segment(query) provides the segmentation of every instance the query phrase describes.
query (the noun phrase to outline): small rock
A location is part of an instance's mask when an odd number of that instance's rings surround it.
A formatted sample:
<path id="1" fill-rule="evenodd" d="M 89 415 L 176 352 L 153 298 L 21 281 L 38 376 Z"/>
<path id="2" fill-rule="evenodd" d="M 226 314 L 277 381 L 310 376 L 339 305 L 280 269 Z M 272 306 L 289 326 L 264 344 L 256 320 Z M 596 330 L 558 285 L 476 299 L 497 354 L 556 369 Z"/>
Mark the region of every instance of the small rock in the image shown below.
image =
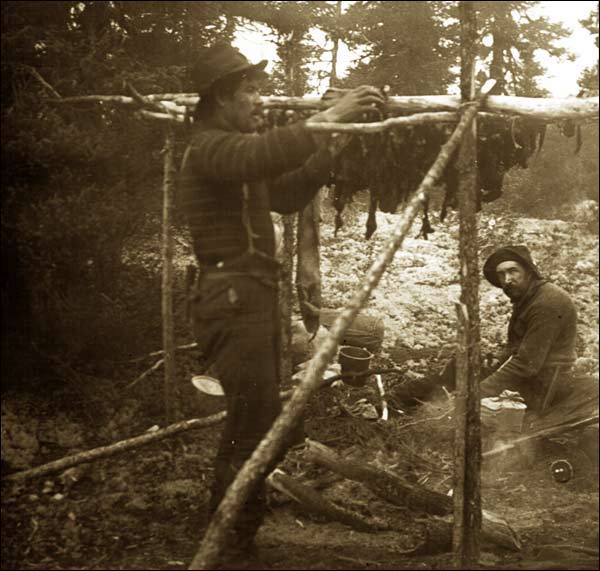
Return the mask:
<path id="1" fill-rule="evenodd" d="M 44 483 L 43 490 L 42 488 L 42 493 L 47 494 L 51 494 L 54 489 L 54 482 L 50 480 L 46 480 Z"/>
<path id="2" fill-rule="evenodd" d="M 65 496 L 64 495 L 60 493 L 57 493 L 52 496 L 52 500 L 56 501 L 60 501 L 63 500 Z"/>
<path id="3" fill-rule="evenodd" d="M 148 502 L 143 498 L 138 495 L 125 504 L 125 508 L 129 510 L 144 511 L 148 510 L 150 506 Z"/>
<path id="4" fill-rule="evenodd" d="M 36 494 L 31 494 L 28 496 L 28 500 L 32 502 L 38 501 L 40 499 L 38 495 Z"/>

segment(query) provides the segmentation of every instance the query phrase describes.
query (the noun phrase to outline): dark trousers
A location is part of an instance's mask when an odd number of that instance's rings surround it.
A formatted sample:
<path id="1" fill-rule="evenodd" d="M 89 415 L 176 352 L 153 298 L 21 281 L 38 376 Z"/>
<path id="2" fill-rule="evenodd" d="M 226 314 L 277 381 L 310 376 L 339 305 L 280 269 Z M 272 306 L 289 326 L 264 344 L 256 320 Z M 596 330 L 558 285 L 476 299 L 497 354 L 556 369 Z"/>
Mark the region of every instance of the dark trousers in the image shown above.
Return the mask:
<path id="1" fill-rule="evenodd" d="M 225 391 L 227 416 L 215 462 L 214 480 L 210 502 L 211 513 L 215 511 L 238 471 L 271 426 L 281 409 L 279 390 L 280 325 L 276 277 L 241 275 L 234 272 L 215 272 L 202 277 L 196 287 L 192 299 L 194 334 L 201 350 L 216 371 Z M 238 520 L 236 531 L 241 542 L 251 540 L 262 522 L 266 509 L 266 501 L 263 478 L 275 467 L 280 458 L 276 458 L 267 468 L 248 498 Z"/>

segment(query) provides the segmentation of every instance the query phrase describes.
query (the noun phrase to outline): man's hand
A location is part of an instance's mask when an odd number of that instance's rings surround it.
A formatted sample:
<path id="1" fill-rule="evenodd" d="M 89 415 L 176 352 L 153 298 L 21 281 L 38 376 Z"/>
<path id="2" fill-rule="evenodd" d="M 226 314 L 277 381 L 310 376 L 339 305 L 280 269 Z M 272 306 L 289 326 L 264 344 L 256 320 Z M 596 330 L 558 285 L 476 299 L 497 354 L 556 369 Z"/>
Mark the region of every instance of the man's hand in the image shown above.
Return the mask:
<path id="1" fill-rule="evenodd" d="M 363 113 L 383 105 L 385 101 L 380 89 L 370 86 L 361 86 L 350 91 L 344 95 L 328 109 L 314 115 L 307 120 L 307 123 L 324 122 L 349 122 L 360 117 Z"/>

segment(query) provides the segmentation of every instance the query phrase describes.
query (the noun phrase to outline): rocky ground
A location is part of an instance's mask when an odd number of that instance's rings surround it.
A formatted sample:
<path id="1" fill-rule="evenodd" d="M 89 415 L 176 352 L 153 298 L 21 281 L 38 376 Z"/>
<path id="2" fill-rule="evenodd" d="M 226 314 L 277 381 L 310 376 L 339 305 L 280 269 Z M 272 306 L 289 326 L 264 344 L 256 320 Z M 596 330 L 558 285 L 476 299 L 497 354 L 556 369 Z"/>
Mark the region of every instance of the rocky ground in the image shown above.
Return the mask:
<path id="1" fill-rule="evenodd" d="M 206 523 L 205 507 L 218 426 L 75 468 L 69 472 L 2 486 L 2 569 L 185 569 L 196 551 Z M 506 518 L 524 542 L 523 553 L 513 553 L 485 544 L 480 567 L 493 569 L 536 568 L 597 569 L 598 513 L 597 429 L 590 427 L 576 436 L 541 443 L 483 465 L 483 506 Z M 127 389 L 133 370 L 115 367 L 115 379 L 99 379 L 86 385 L 56 384 L 43 394 L 4 395 L 2 406 L 3 473 L 139 434 L 162 421 L 160 372 Z M 262 557 L 273 569 L 449 569 L 452 561 L 449 553 L 406 554 L 424 538 L 423 515 L 382 501 L 359 484 L 335 479 L 322 490 L 325 497 L 365 516 L 380 518 L 393 525 L 394 531 L 365 533 L 309 515 L 279 494 L 271 493 L 271 512 L 258 537 Z M 364 312 L 384 318 L 386 330 L 383 348 L 373 364 L 398 366 L 403 372 L 383 378 L 389 391 L 405 380 L 427 377 L 439 364 L 440 349 L 452 347 L 455 341 L 454 299 L 458 297 L 456 216 L 443 223 L 434 223 L 435 233 L 426 241 L 418 238 L 417 222 Z M 443 395 L 417 408 L 393 411 L 389 421 L 374 421 L 348 412 L 360 398 L 378 407 L 380 398 L 371 380 L 360 390 L 343 385 L 321 391 L 310 403 L 306 423 L 307 435 L 346 455 L 384 467 L 442 493 L 451 491 L 451 397 Z M 573 295 L 579 311 L 579 371 L 598 376 L 598 236 L 582 222 L 517 218 L 489 208 L 481 215 L 480 252 L 508 242 L 528 244 L 543 274 Z M 378 213 L 378 230 L 369 243 L 363 239 L 366 216 L 358 202 L 346 211 L 344 227 L 334 237 L 331 208 L 324 209 L 322 263 L 324 306 L 341 308 L 394 227 L 399 215 Z M 511 305 L 502 293 L 481 281 L 481 330 L 483 350 L 490 350 L 503 339 Z M 200 397 L 188 381 L 199 365 L 192 352 L 177 358 L 187 417 L 208 415 L 222 407 L 218 398 Z M 305 461 L 300 452 L 290 453 L 282 468 L 303 480 L 323 477 L 325 471 Z M 563 484 L 553 478 L 549 465 L 558 458 L 568 458 L 574 469 L 573 479 Z M 151 363 L 140 363 L 135 375 Z"/>

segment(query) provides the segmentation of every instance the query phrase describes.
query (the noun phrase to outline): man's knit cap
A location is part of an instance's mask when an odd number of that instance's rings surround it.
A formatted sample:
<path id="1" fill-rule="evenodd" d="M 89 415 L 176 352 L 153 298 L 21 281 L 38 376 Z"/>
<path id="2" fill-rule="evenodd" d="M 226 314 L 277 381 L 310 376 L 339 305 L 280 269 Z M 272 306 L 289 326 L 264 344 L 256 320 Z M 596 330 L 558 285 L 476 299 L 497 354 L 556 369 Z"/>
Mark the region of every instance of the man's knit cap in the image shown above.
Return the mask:
<path id="1" fill-rule="evenodd" d="M 510 245 L 498 249 L 489 256 L 484 264 L 483 271 L 484 275 L 489 282 L 496 287 L 502 287 L 499 280 L 496 269 L 499 264 L 506 261 L 514 261 L 518 263 L 526 269 L 532 272 L 537 279 L 541 279 L 541 274 L 533 261 L 530 253 L 527 247 L 523 245 Z"/>

